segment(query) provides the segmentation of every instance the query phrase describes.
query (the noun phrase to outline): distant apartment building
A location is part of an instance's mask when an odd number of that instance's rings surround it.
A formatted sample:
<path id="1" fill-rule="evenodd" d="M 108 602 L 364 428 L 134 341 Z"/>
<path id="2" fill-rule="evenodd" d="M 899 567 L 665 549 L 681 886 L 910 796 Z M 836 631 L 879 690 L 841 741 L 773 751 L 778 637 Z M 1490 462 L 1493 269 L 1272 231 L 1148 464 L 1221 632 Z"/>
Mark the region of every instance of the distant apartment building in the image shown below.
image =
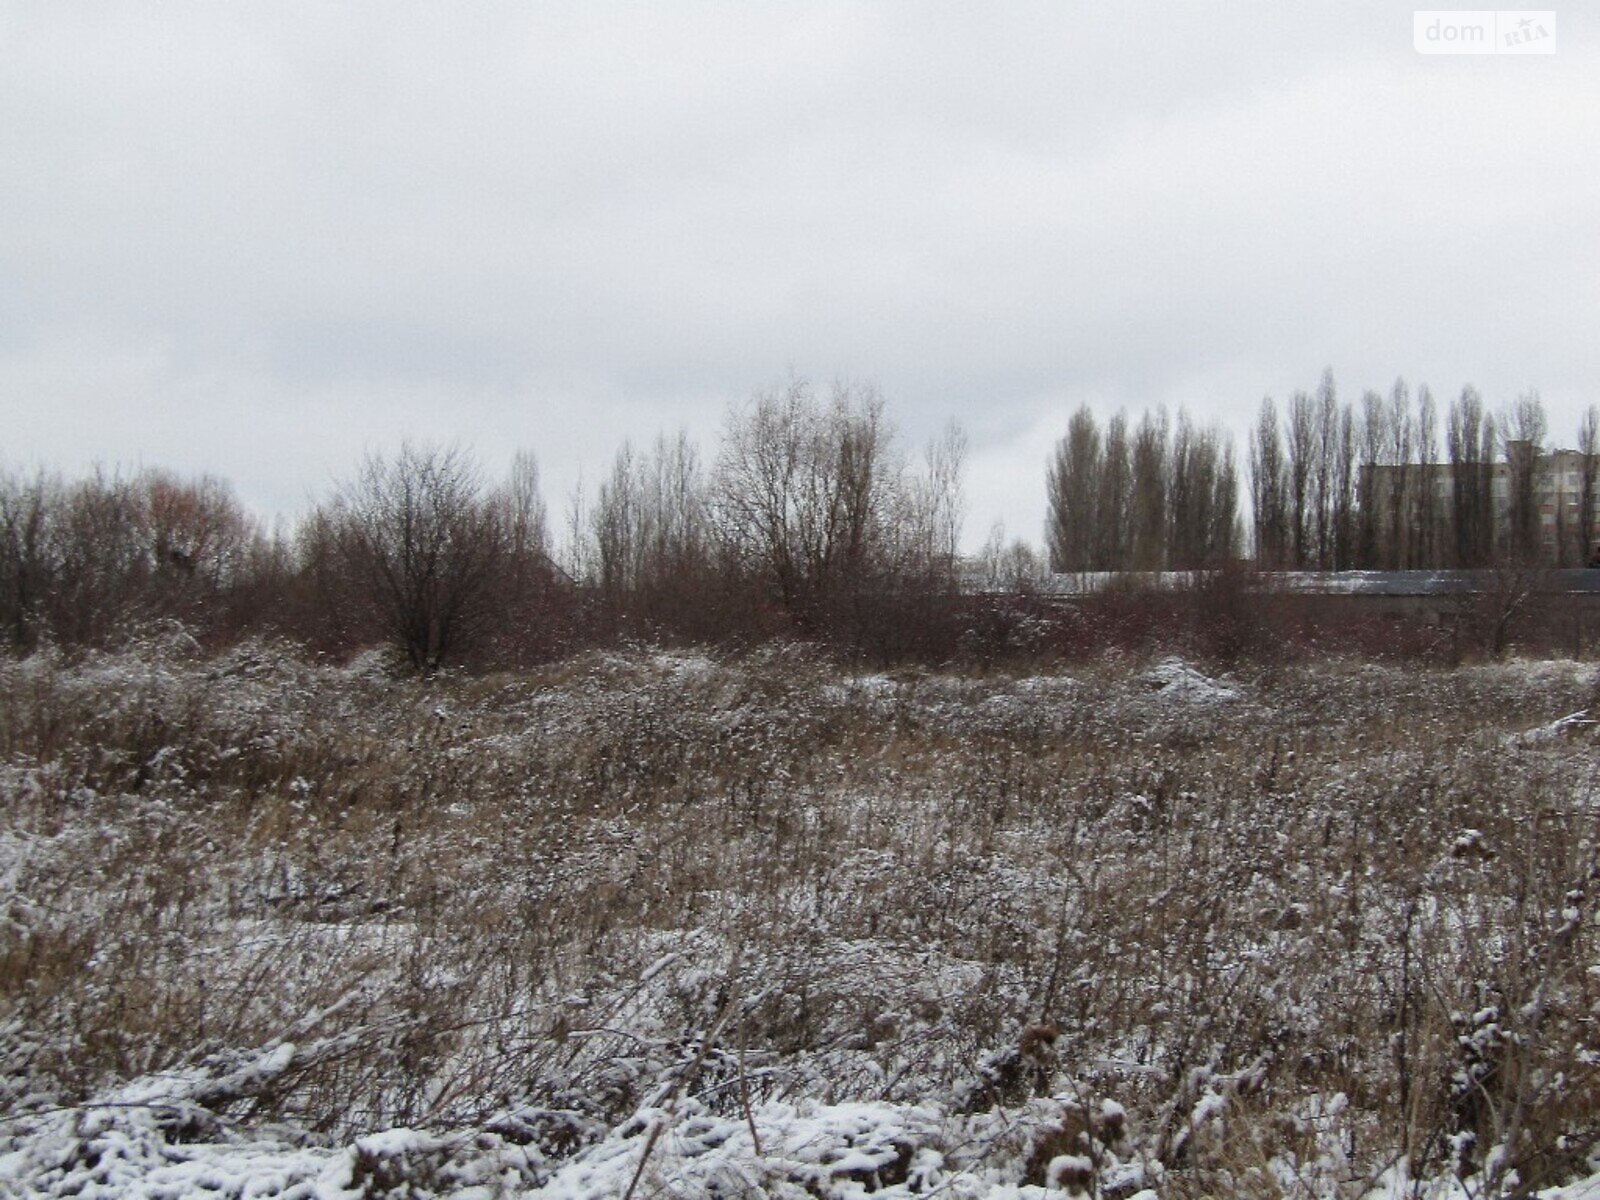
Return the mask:
<path id="1" fill-rule="evenodd" d="M 1584 469 L 1584 455 L 1575 450 L 1558 450 L 1537 457 L 1534 479 L 1534 489 L 1542 560 L 1549 565 L 1587 565 L 1593 558 L 1596 547 L 1593 543 L 1600 506 L 1600 489 L 1591 477 L 1588 520 L 1582 520 Z M 1494 494 L 1497 517 L 1504 517 L 1509 507 L 1510 474 L 1503 462 L 1495 475 Z M 1584 532 L 1590 544 L 1579 546 L 1574 539 Z"/>
<path id="2" fill-rule="evenodd" d="M 1477 462 L 1363 466 L 1359 471 L 1358 501 L 1370 506 L 1371 515 L 1363 521 L 1368 542 L 1365 565 L 1425 568 L 1482 565 L 1472 561 L 1474 544 L 1480 557 L 1503 559 L 1511 553 L 1545 567 L 1600 566 L 1596 542 L 1600 534 L 1600 464 L 1576 450 L 1561 449 L 1535 454 L 1526 442 L 1510 442 L 1502 458 L 1489 463 Z M 1458 504 L 1458 478 L 1463 492 Z M 1585 493 L 1589 510 L 1584 520 Z"/>

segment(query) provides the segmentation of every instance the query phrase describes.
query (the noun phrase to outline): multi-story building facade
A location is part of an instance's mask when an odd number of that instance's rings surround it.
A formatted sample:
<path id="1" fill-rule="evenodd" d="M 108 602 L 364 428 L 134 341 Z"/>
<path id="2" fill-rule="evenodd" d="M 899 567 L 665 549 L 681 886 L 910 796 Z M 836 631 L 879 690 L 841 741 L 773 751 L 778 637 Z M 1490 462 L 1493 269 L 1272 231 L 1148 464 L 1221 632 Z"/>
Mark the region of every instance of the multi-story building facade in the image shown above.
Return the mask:
<path id="1" fill-rule="evenodd" d="M 1474 545 L 1482 558 L 1503 558 L 1513 554 L 1542 566 L 1573 567 L 1600 565 L 1596 542 L 1600 537 L 1600 463 L 1577 450 L 1563 449 L 1534 454 L 1527 443 L 1511 442 L 1503 457 L 1491 463 L 1382 465 L 1361 467 L 1358 488 L 1359 503 L 1371 506 L 1371 514 L 1362 518 L 1367 540 L 1364 565 L 1426 568 L 1484 564 L 1471 561 Z M 1464 492 L 1458 504 L 1458 479 Z M 1486 486 L 1487 500 L 1477 498 Z"/>

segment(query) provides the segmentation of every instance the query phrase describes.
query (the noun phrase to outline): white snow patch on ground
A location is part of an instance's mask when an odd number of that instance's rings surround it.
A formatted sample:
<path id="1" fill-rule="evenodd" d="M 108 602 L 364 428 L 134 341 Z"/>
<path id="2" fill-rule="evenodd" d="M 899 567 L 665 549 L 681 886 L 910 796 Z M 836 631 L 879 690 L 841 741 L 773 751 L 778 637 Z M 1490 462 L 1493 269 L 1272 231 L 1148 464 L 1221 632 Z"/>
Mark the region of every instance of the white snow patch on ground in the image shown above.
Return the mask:
<path id="1" fill-rule="evenodd" d="M 1044 1197 L 1045 1189 L 1018 1185 L 1016 1155 L 1061 1112 L 1059 1102 L 1041 1101 L 1005 1115 L 957 1116 L 935 1105 L 769 1101 L 740 1114 L 719 1116 L 689 1097 L 674 1105 L 648 1107 L 555 1169 L 494 1136 L 442 1137 L 404 1128 L 372 1133 L 345 1147 L 298 1146 L 259 1134 L 252 1139 L 215 1126 L 206 1141 L 187 1140 L 158 1101 L 91 1107 L 39 1116 L 0 1140 L 0 1195 L 162 1198 L 217 1196 L 342 1200 L 384 1195 L 473 1199 L 512 1195 L 549 1200 L 614 1200 L 622 1195 L 700 1197 L 739 1195 L 806 1196 L 837 1200 L 869 1194 L 891 1200 L 936 1193 L 958 1200 L 987 1196 Z M 1107 1172 L 1127 1173 L 1108 1152 L 1102 1165 Z M 139 1090 L 154 1097 L 161 1083 L 150 1079 Z M 1127 1177 L 1137 1187 L 1144 1173 L 1136 1169 Z"/>
<path id="2" fill-rule="evenodd" d="M 1206 705 L 1238 701 L 1242 696 L 1237 688 L 1205 675 L 1180 659 L 1173 657 L 1163 660 L 1142 675 L 1142 679 L 1161 699 L 1193 705 Z"/>
<path id="3" fill-rule="evenodd" d="M 1600 1200 L 1600 1173 L 1586 1179 L 1561 1187 L 1547 1189 L 1538 1193 L 1542 1200 Z"/>
<path id="4" fill-rule="evenodd" d="M 1590 716 L 1589 710 L 1585 709 L 1567 715 L 1532 729 L 1508 736 L 1507 744 L 1513 746 L 1529 746 L 1551 741 L 1566 735 L 1594 727 L 1598 722 Z"/>

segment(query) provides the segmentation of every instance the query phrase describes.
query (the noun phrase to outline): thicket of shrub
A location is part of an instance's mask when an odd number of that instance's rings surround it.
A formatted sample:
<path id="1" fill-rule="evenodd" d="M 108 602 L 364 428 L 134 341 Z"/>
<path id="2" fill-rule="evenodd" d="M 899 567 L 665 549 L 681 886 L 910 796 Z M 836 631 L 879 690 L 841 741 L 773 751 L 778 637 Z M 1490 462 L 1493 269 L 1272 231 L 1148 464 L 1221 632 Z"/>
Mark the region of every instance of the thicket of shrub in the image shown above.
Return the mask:
<path id="1" fill-rule="evenodd" d="M 1080 1149 L 1101 1192 L 1357 1195 L 1386 1171 L 1421 1180 L 1464 1174 L 1489 1195 L 1571 1178 L 1600 1138 L 1595 1018 L 1595 732 L 1582 720 L 1595 678 L 1574 665 L 1449 668 L 1285 664 L 1210 678 L 1182 662 L 1115 658 L 1052 676 L 848 675 L 792 642 L 722 662 L 694 655 L 586 654 L 532 674 L 396 681 L 370 657 L 336 669 L 264 641 L 212 655 L 175 633 L 72 662 L 50 651 L 0 666 L 0 1161 L 46 1190 L 269 1145 L 354 1155 L 372 1194 L 427 1194 L 477 1161 L 528 1185 L 655 1155 L 661 1187 L 700 1177 L 725 1153 L 828 1196 L 924 1185 L 958 1195 L 1031 1181 Z M 1126 1142 L 1083 1142 L 1062 1123 L 1109 1097 L 1126 1109 Z M 827 1120 L 839 1156 L 803 1168 L 799 1124 Z M 420 1131 L 399 1158 L 360 1138 L 398 1125 Z M 828 1174 L 856 1143 L 870 1172 Z M 650 1128 L 673 1131 L 646 1157 Z"/>

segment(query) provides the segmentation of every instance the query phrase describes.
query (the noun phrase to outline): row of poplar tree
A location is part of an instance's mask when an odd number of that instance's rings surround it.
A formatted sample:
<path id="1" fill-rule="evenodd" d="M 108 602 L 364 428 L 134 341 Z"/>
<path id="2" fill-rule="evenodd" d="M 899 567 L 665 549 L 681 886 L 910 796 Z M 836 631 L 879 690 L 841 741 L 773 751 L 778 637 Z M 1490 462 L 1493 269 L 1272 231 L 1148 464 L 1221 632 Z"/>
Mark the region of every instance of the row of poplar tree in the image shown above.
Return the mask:
<path id="1" fill-rule="evenodd" d="M 1593 406 L 1582 415 L 1575 448 L 1557 458 L 1547 443 L 1548 421 L 1537 393 L 1524 394 L 1496 415 L 1471 385 L 1441 409 L 1427 385 L 1413 391 L 1402 378 L 1385 394 L 1369 389 L 1355 402 L 1340 399 L 1331 369 L 1314 389 L 1294 392 L 1282 413 L 1273 398 L 1264 399 L 1249 433 L 1245 470 L 1247 511 L 1239 511 L 1240 480 L 1231 441 L 1220 427 L 1198 428 L 1181 410 L 1174 423 L 1161 411 L 1145 412 L 1134 426 L 1120 413 L 1102 427 L 1087 407 L 1073 414 L 1047 468 L 1047 546 L 1051 569 L 1064 572 L 1186 570 L 1220 566 L 1247 557 L 1261 569 L 1320 570 L 1482 568 L 1501 563 L 1566 567 L 1585 565 L 1594 553 L 1600 492 L 1600 414 Z"/>

